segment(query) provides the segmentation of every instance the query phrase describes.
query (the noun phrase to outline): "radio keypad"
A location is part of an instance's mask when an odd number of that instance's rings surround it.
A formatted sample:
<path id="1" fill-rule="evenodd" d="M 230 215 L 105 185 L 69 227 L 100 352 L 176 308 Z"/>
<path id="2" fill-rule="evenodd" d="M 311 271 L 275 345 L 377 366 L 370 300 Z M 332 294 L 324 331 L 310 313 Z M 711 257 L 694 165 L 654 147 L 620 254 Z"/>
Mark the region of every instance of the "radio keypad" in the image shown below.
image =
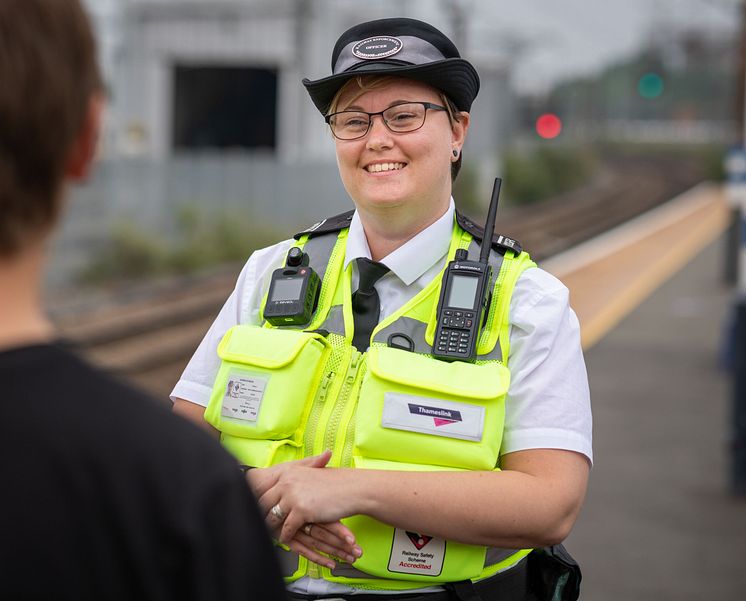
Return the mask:
<path id="1" fill-rule="evenodd" d="M 437 342 L 437 350 L 441 352 L 445 352 L 463 354 L 467 354 L 470 340 L 469 332 L 461 329 L 443 327 L 440 331 Z"/>
<path id="2" fill-rule="evenodd" d="M 467 356 L 471 340 L 471 329 L 476 315 L 475 311 L 449 309 L 443 311 L 439 330 L 436 335 L 435 348 L 440 353 L 458 356 L 460 355 Z"/>

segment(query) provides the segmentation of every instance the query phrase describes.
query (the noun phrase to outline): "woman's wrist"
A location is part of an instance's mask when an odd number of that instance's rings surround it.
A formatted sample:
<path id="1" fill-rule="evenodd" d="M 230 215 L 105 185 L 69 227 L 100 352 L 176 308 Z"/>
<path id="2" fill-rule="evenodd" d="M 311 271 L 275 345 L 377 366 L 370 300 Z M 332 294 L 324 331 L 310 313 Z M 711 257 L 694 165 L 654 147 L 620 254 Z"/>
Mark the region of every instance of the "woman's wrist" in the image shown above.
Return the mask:
<path id="1" fill-rule="evenodd" d="M 356 506 L 353 514 L 360 514 L 374 517 L 378 514 L 378 510 L 380 502 L 381 487 L 386 485 L 381 481 L 380 474 L 375 470 L 371 470 L 349 469 L 350 485 L 351 492 L 350 495 L 355 501 Z"/>

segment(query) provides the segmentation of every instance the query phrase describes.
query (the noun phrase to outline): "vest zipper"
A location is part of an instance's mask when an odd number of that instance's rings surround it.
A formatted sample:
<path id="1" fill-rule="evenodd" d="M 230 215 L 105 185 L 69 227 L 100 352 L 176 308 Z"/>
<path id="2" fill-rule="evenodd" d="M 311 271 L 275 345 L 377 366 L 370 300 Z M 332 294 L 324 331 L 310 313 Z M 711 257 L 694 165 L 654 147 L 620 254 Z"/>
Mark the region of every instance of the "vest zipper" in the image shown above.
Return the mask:
<path id="1" fill-rule="evenodd" d="M 315 563 L 307 559 L 307 569 L 305 575 L 311 578 L 319 579 L 321 576 L 321 571 L 322 567 Z"/>
<path id="2" fill-rule="evenodd" d="M 305 431 L 304 442 L 304 456 L 310 456 L 314 454 L 314 440 L 321 418 L 326 399 L 335 376 L 335 372 L 328 372 L 323 378 L 320 384 L 310 412 Z"/>
<path id="3" fill-rule="evenodd" d="M 315 434 L 318 428 L 329 391 L 331 385 L 334 380 L 335 372 L 326 373 L 319 386 L 308 422 L 306 430 L 305 445 L 305 456 L 313 455 Z M 317 579 L 321 578 L 321 566 L 307 559 L 307 563 L 306 576 Z"/>
<path id="4" fill-rule="evenodd" d="M 325 436 L 324 437 L 324 449 L 328 449 L 333 450 L 333 455 L 330 464 L 339 467 L 342 458 L 339 455 L 336 448 L 338 438 L 343 438 L 340 434 L 339 430 L 350 399 L 350 393 L 354 386 L 357 377 L 358 371 L 362 363 L 362 354 L 356 350 L 353 350 L 342 387 L 327 421 L 324 425 Z"/>
<path id="5" fill-rule="evenodd" d="M 348 408 L 343 417 L 343 421 L 339 426 L 345 430 L 344 438 L 337 441 L 339 449 L 335 449 L 335 453 L 339 453 L 340 460 L 338 464 L 342 467 L 351 467 L 352 463 L 352 451 L 354 443 L 354 433 L 357 409 L 359 401 L 359 391 L 364 377 L 367 370 L 367 354 L 362 357 L 356 375 L 357 380 L 350 391 L 350 397 L 355 400 L 348 404 Z"/>

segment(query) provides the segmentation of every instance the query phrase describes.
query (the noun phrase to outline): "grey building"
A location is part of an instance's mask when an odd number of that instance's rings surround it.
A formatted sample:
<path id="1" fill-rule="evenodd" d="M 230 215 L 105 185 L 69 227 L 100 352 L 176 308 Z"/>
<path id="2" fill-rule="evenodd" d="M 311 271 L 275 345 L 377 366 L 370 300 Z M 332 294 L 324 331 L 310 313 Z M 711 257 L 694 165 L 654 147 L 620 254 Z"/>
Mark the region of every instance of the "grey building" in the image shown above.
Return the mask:
<path id="1" fill-rule="evenodd" d="M 339 179 L 331 136 L 300 82 L 304 76 L 315 78 L 329 74 L 331 50 L 340 32 L 364 20 L 405 15 L 426 20 L 452 36 L 464 55 L 474 61 L 482 79 L 482 89 L 472 109 L 472 127 L 465 149 L 465 168 L 471 171 L 485 204 L 513 121 L 506 63 L 499 48 L 473 45 L 471 32 L 485 25 L 475 2 L 467 0 L 379 0 L 370 3 L 353 0 L 86 0 L 96 26 L 109 101 L 99 167 L 93 181 L 76 191 L 60 240 L 61 275 L 75 271 L 110 233 L 113 224 L 126 219 L 166 237 L 181 206 L 196 206 L 203 212 L 227 210 L 250 214 L 254 220 L 279 222 L 287 230 L 352 207 Z"/>
<path id="2" fill-rule="evenodd" d="M 300 83 L 303 76 L 316 77 L 328 74 L 330 52 L 337 35 L 346 28 L 365 19 L 404 15 L 425 18 L 454 37 L 465 55 L 474 60 L 482 78 L 482 91 L 474 107 L 474 120 L 480 125 L 472 131 L 467 151 L 480 155 L 497 155 L 509 121 L 510 105 L 506 68 L 499 49 L 471 48 L 469 32 L 478 11 L 458 9 L 464 2 L 424 0 L 361 2 L 338 0 L 119 0 L 117 18 L 109 14 L 108 20 L 119 25 L 107 33 L 116 39 L 107 64 L 114 98 L 110 125 L 114 154 L 136 155 L 158 160 L 184 152 L 214 150 L 244 150 L 274 157 L 283 162 L 332 161 L 334 152 L 327 131 Z M 113 4 L 115 0 L 89 0 L 93 3 Z"/>

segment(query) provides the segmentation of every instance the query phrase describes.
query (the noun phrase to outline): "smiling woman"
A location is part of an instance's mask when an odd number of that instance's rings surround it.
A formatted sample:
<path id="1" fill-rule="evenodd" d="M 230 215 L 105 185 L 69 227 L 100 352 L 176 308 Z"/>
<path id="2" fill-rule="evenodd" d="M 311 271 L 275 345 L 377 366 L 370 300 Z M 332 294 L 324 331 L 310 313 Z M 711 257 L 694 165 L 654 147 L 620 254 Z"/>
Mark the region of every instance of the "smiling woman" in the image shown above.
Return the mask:
<path id="1" fill-rule="evenodd" d="M 360 77 L 351 79 L 335 96 L 331 104 L 343 110 L 330 114 L 327 118 L 334 136 L 341 179 L 356 208 L 362 222 L 370 228 L 381 226 L 383 230 L 379 236 L 367 236 L 372 258 L 378 261 L 446 213 L 450 201 L 452 182 L 450 166 L 459 156 L 469 125 L 469 113 L 460 113 L 458 121 L 450 119 L 446 108 L 439 104 L 441 95 L 435 88 L 418 81 L 382 76 L 368 76 L 367 81 Z"/>
<path id="2" fill-rule="evenodd" d="M 331 130 L 340 176 L 356 210 L 323 220 L 291 239 L 253 254 L 242 273 L 235 289 L 173 390 L 174 410 L 209 427 L 249 470 L 247 477 L 279 542 L 291 598 L 472 600 L 576 599 L 580 573 L 561 547 L 554 547 L 567 536 L 582 505 L 592 456 L 589 394 L 577 323 L 563 284 L 536 267 L 517 242 L 493 237 L 488 259 L 494 273 L 473 361 L 444 361 L 434 358 L 433 341 L 444 266 L 460 252 L 478 256 L 483 232 L 455 210 L 451 192 L 471 123 L 469 111 L 479 89 L 479 75 L 444 34 L 424 22 L 398 18 L 361 23 L 341 35 L 332 52 L 332 76 L 302 82 Z M 455 315 L 448 344 L 461 348 L 460 313 Z M 465 312 L 482 310 L 461 297 Z M 294 290 L 280 299 L 277 290 Z"/>

